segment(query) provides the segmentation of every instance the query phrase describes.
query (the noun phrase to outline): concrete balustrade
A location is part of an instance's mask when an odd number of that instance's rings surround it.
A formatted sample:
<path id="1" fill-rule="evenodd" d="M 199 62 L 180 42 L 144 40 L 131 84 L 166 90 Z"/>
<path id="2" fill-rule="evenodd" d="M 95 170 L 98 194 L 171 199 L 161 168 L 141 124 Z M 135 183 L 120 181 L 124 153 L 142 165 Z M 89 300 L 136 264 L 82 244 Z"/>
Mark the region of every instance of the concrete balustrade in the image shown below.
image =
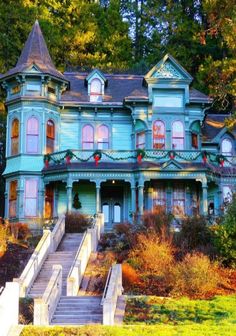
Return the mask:
<path id="1" fill-rule="evenodd" d="M 79 288 L 85 271 L 91 254 L 91 252 L 95 252 L 97 248 L 98 242 L 100 238 L 101 234 L 104 230 L 104 215 L 100 212 L 95 219 L 95 222 L 92 228 L 88 229 L 84 234 L 84 236 L 78 249 L 73 263 L 67 278 L 67 296 L 77 296 Z"/>
<path id="2" fill-rule="evenodd" d="M 53 230 L 54 231 L 47 230 L 43 230 L 43 234 L 31 257 L 22 273 L 20 277 L 14 280 L 14 282 L 18 282 L 20 286 L 20 297 L 26 297 L 43 264 L 49 253 L 54 252 L 59 244 L 65 232 L 65 217 L 63 214 L 58 220 Z"/>
<path id="3" fill-rule="evenodd" d="M 115 311 L 116 311 L 118 296 L 122 295 L 122 268 L 121 264 L 116 264 L 111 267 L 108 275 L 106 284 L 101 304 L 103 305 L 103 324 L 106 325 L 114 325 Z"/>
<path id="4" fill-rule="evenodd" d="M 34 325 L 39 325 L 44 326 L 49 325 L 57 306 L 59 300 L 61 296 L 62 288 L 62 266 L 60 265 L 54 265 L 52 275 L 45 291 L 42 298 L 38 298 L 34 299 Z"/>
<path id="5" fill-rule="evenodd" d="M 15 282 L 7 282 L 5 287 L 2 292 L 0 296 L 0 336 L 7 336 L 12 326 L 17 325 L 18 325 L 19 309 L 19 284 Z"/>

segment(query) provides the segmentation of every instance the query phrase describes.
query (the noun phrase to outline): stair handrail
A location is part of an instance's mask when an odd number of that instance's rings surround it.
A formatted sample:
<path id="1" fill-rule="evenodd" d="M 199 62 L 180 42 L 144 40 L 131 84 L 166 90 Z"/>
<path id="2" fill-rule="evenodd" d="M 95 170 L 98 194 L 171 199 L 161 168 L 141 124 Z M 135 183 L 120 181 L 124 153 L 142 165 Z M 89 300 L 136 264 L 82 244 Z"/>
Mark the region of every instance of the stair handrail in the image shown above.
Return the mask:
<path id="1" fill-rule="evenodd" d="M 49 229 L 43 230 L 43 235 L 37 245 L 34 251 L 24 269 L 19 278 L 12 279 L 14 282 L 18 282 L 20 286 L 20 297 L 26 297 L 44 262 L 50 252 L 54 252 L 62 238 L 64 234 L 65 230 L 65 217 L 63 214 L 58 220 L 52 232 Z"/>
<path id="2" fill-rule="evenodd" d="M 104 227 L 104 215 L 99 213 L 95 218 L 95 220 L 91 228 L 87 229 L 85 232 L 81 242 L 79 246 L 67 277 L 67 296 L 76 296 L 78 292 L 81 282 L 89 260 L 91 253 L 96 251 L 99 240 Z"/>
<path id="3" fill-rule="evenodd" d="M 6 282 L 5 289 L 4 287 L 0 288 L 2 289 L 0 295 L 0 333 L 1 336 L 7 336 L 12 326 L 17 325 L 18 325 L 19 313 L 19 284 L 14 282 Z"/>
<path id="4" fill-rule="evenodd" d="M 34 325 L 49 325 L 51 321 L 56 308 L 61 296 L 62 290 L 62 266 L 60 265 L 53 265 L 53 272 L 46 289 L 43 294 L 42 298 L 35 298 L 34 301 Z"/>
<path id="5" fill-rule="evenodd" d="M 122 287 L 122 268 L 121 264 L 115 264 L 110 268 L 107 279 L 107 282 L 105 286 L 104 293 L 102 299 L 101 304 L 103 307 L 103 324 L 106 325 L 114 325 L 115 314 L 117 303 L 118 298 L 122 293 L 123 288 Z"/>

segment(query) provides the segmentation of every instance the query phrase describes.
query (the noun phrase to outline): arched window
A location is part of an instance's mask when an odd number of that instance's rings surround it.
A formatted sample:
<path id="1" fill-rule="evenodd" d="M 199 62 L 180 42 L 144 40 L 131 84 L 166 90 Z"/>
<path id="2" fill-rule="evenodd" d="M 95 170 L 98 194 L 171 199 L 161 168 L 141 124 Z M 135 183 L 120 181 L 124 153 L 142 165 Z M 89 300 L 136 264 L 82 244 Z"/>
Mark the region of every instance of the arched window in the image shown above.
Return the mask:
<path id="1" fill-rule="evenodd" d="M 16 216 L 17 198 L 17 180 L 13 180 L 15 181 L 11 181 L 9 187 L 9 218 L 15 218 Z"/>
<path id="2" fill-rule="evenodd" d="M 159 120 L 156 120 L 153 125 L 153 148 L 158 149 L 165 149 L 165 126 L 163 122 Z"/>
<path id="3" fill-rule="evenodd" d="M 98 149 L 108 149 L 109 147 L 109 131 L 107 126 L 105 125 L 101 125 L 98 127 L 97 134 L 97 143 Z"/>
<path id="4" fill-rule="evenodd" d="M 47 122 L 46 131 L 46 153 L 50 153 L 54 152 L 55 144 L 55 125 L 53 121 L 52 120 L 48 120 Z"/>
<path id="5" fill-rule="evenodd" d="M 172 149 L 175 149 L 180 150 L 184 149 L 184 132 L 183 123 L 180 121 L 174 121 L 172 125 Z"/>
<path id="6" fill-rule="evenodd" d="M 92 126 L 90 125 L 85 125 L 82 130 L 82 149 L 93 149 L 94 147 L 94 130 Z"/>
<path id="7" fill-rule="evenodd" d="M 18 119 L 14 119 L 12 122 L 11 133 L 11 155 L 17 155 L 19 152 L 19 121 Z"/>
<path id="8" fill-rule="evenodd" d="M 28 119 L 27 124 L 26 144 L 26 152 L 32 154 L 36 154 L 38 153 L 39 137 L 39 124 L 37 118 L 33 117 L 32 117 Z"/>
<path id="9" fill-rule="evenodd" d="M 233 148 L 232 141 L 229 139 L 226 138 L 222 140 L 221 147 L 221 151 L 223 155 L 228 156 L 232 156 Z"/>
<path id="10" fill-rule="evenodd" d="M 93 102 L 101 102 L 102 100 L 102 84 L 100 80 L 96 78 L 92 80 L 90 88 L 90 101 Z"/>

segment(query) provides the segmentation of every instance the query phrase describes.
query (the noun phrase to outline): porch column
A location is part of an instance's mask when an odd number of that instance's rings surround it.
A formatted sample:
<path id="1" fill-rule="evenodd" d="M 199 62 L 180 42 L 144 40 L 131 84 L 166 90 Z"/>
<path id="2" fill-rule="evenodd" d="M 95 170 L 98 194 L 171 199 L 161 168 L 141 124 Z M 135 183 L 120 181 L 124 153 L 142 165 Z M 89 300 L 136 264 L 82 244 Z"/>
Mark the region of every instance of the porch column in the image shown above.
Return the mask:
<path id="1" fill-rule="evenodd" d="M 148 187 L 147 198 L 148 196 L 147 203 L 147 210 L 148 210 L 152 211 L 153 209 L 153 189 L 152 187 Z"/>
<path id="2" fill-rule="evenodd" d="M 96 182 L 96 213 L 102 212 L 101 211 L 101 202 L 100 187 L 100 181 L 98 182 Z"/>
<path id="3" fill-rule="evenodd" d="M 136 211 L 136 189 L 135 185 L 131 185 L 131 209 L 133 215 Z"/>
<path id="4" fill-rule="evenodd" d="M 217 215 L 221 215 L 222 213 L 221 207 L 222 205 L 222 190 L 220 186 L 219 187 L 219 188 L 217 192 L 217 200 L 215 208 L 215 214 Z"/>
<path id="5" fill-rule="evenodd" d="M 73 183 L 69 178 L 67 181 L 66 191 L 67 189 L 67 212 L 70 212 L 72 209 L 72 193 Z"/>
<path id="6" fill-rule="evenodd" d="M 39 185 L 38 195 L 39 197 L 39 205 L 38 209 L 39 211 L 38 215 L 40 218 L 44 218 L 44 214 L 45 198 L 45 185 L 43 180 L 40 180 Z"/>
<path id="7" fill-rule="evenodd" d="M 57 184 L 54 188 L 54 202 L 53 211 L 53 215 L 54 219 L 56 217 L 58 217 L 58 196 L 59 196 Z"/>
<path id="8" fill-rule="evenodd" d="M 139 185 L 138 188 L 138 197 L 139 195 L 138 199 L 139 215 L 141 216 L 143 215 L 144 201 L 144 185 Z"/>
<path id="9" fill-rule="evenodd" d="M 207 216 L 208 212 L 208 188 L 206 183 L 202 184 L 202 214 L 205 216 Z"/>

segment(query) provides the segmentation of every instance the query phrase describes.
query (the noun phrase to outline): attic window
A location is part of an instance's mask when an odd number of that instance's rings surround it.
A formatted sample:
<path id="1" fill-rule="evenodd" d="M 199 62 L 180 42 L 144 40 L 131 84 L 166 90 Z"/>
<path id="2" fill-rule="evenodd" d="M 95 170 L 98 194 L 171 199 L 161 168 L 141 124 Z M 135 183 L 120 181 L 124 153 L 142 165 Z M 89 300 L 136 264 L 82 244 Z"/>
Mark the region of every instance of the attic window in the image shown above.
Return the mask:
<path id="1" fill-rule="evenodd" d="M 48 93 L 51 94 L 55 95 L 56 93 L 56 92 L 55 88 L 54 88 L 50 86 L 48 86 Z"/>
<path id="2" fill-rule="evenodd" d="M 91 81 L 90 92 L 90 101 L 93 102 L 102 102 L 102 85 L 101 81 L 97 78 L 96 78 Z"/>
<path id="3" fill-rule="evenodd" d="M 26 90 L 27 88 L 27 93 L 31 95 L 36 95 L 40 94 L 40 90 L 41 88 L 39 84 L 27 84 Z"/>
<path id="4" fill-rule="evenodd" d="M 20 85 L 17 85 L 11 88 L 11 94 L 13 95 L 18 94 L 21 90 L 21 89 Z"/>

